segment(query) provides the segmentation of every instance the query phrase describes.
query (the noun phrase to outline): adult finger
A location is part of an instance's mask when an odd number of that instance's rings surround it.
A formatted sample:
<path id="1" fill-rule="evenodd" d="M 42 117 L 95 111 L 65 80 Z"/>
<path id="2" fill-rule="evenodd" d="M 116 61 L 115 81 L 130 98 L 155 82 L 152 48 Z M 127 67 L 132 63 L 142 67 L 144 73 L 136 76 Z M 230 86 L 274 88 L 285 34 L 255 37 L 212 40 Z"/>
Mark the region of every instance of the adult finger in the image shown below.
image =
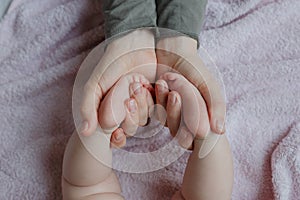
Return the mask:
<path id="1" fill-rule="evenodd" d="M 113 71 L 114 68 L 116 68 L 115 65 L 111 65 L 108 58 L 104 56 L 102 60 L 98 64 L 88 80 L 84 86 L 82 100 L 80 109 L 82 118 L 82 121 L 80 129 L 80 133 L 86 136 L 91 135 L 96 129 L 98 123 L 97 112 L 100 105 L 100 102 L 102 98 L 112 86 L 122 75 L 126 73 L 127 68 L 125 68 L 124 63 L 122 64 L 118 60 L 114 61 L 122 66 L 119 66 L 121 69 Z M 101 77 L 109 77 L 109 79 Z"/>
<path id="2" fill-rule="evenodd" d="M 83 94 L 83 99 L 82 101 L 80 110 L 82 118 L 82 121 L 80 125 L 80 130 L 79 132 L 84 135 L 87 136 L 91 135 L 96 129 L 98 124 L 97 113 L 100 102 L 102 95 L 101 89 L 95 84 L 91 84 L 89 81 L 84 87 Z"/>

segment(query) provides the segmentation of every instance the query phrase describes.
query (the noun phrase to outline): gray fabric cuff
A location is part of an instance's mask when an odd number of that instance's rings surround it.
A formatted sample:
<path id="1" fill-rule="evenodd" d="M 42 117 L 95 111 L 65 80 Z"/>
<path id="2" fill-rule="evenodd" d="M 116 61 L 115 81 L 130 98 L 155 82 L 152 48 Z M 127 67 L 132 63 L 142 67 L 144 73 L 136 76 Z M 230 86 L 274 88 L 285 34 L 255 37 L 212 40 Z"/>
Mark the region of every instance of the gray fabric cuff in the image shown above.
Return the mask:
<path id="1" fill-rule="evenodd" d="M 177 31 L 197 40 L 198 45 L 199 47 L 199 38 L 198 38 L 204 19 L 207 0 L 156 0 L 157 20 L 157 26 L 159 27 L 171 29 Z"/>
<path id="2" fill-rule="evenodd" d="M 119 33 L 138 28 L 145 27 L 156 27 L 156 6 L 154 0 L 104 0 L 103 9 L 105 23 L 104 21 L 104 25 L 105 37 L 109 38 Z"/>
<path id="3" fill-rule="evenodd" d="M 0 22 L 1 20 L 1 19 L 6 13 L 12 1 L 13 0 L 1 0 L 0 7 Z"/>

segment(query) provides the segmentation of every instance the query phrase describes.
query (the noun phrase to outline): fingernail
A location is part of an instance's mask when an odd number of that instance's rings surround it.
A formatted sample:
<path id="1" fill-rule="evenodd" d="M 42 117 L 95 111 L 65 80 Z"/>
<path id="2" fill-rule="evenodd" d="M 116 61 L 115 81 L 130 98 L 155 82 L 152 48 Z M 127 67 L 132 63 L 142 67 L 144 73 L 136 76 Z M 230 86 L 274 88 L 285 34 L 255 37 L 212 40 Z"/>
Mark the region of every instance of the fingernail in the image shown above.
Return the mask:
<path id="1" fill-rule="evenodd" d="M 140 94 L 142 90 L 142 89 L 141 85 L 137 84 L 133 86 L 134 94 Z"/>
<path id="2" fill-rule="evenodd" d="M 115 137 L 115 140 L 118 141 L 121 139 L 123 134 L 118 131 L 117 131 L 114 137 Z"/>
<path id="3" fill-rule="evenodd" d="M 88 130 L 88 122 L 87 121 L 83 121 L 81 125 L 80 132 L 83 133 Z"/>
<path id="4" fill-rule="evenodd" d="M 164 86 L 160 84 L 157 84 L 158 92 L 163 92 L 164 90 Z"/>
<path id="5" fill-rule="evenodd" d="M 129 101 L 129 110 L 131 113 L 135 113 L 137 109 L 135 101 L 132 99 Z"/>
<path id="6" fill-rule="evenodd" d="M 223 122 L 219 120 L 217 120 L 216 127 L 219 133 L 222 133 L 223 129 Z"/>
<path id="7" fill-rule="evenodd" d="M 164 90 L 168 89 L 168 87 L 167 83 L 163 80 L 158 80 L 156 83 L 158 91 L 161 92 L 166 91 Z"/>

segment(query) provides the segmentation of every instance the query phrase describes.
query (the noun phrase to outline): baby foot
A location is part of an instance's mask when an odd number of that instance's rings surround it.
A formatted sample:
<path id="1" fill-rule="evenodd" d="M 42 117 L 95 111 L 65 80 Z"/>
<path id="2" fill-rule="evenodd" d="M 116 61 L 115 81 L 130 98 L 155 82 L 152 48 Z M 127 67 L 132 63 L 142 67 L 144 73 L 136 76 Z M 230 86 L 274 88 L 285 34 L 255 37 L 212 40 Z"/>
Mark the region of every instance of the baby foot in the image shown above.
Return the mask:
<path id="1" fill-rule="evenodd" d="M 125 146 L 126 142 L 126 136 L 132 136 L 136 133 L 138 126 L 143 126 L 147 124 L 148 118 L 153 110 L 153 101 L 152 96 L 149 91 L 153 90 L 152 86 L 144 86 L 137 82 L 135 82 L 130 84 L 130 90 L 129 88 L 131 98 L 126 100 L 125 105 L 126 103 L 126 116 L 123 122 L 121 123 L 120 128 L 116 129 L 112 134 L 111 139 L 111 145 L 118 148 Z"/>
<path id="2" fill-rule="evenodd" d="M 181 112 L 183 124 L 180 124 L 177 137 L 179 144 L 185 148 L 190 147 L 194 138 L 194 148 L 196 144 L 199 158 L 201 159 L 207 156 L 212 150 L 216 144 L 220 136 L 214 133 L 210 130 L 209 118 L 207 110 L 206 104 L 200 93 L 198 92 L 197 88 L 181 75 L 176 73 L 167 72 L 161 76 L 161 80 L 166 82 L 170 90 L 178 92 L 181 99 L 182 110 Z"/>
<path id="3" fill-rule="evenodd" d="M 170 90 L 178 92 L 181 98 L 182 111 L 182 115 L 183 121 L 187 130 L 184 130 L 191 132 L 196 138 L 200 139 L 204 139 L 208 133 L 210 128 L 209 123 L 209 119 L 207 110 L 205 102 L 195 86 L 193 85 L 186 79 L 182 75 L 175 73 L 167 72 L 161 76 L 161 80 L 166 82 Z"/>
<path id="4" fill-rule="evenodd" d="M 149 87 L 150 85 L 149 81 L 142 75 L 136 73 L 132 73 L 121 77 L 119 81 L 112 87 L 102 102 L 98 113 L 99 123 L 104 132 L 111 133 L 116 129 L 117 129 L 122 122 L 126 117 L 127 112 L 125 102 L 133 96 L 135 98 L 138 108 L 138 112 L 137 112 L 139 116 L 138 125 L 144 125 L 147 123 L 148 113 L 148 106 L 144 106 L 145 102 L 149 104 L 153 103 L 152 98 L 150 94 L 145 87 Z"/>

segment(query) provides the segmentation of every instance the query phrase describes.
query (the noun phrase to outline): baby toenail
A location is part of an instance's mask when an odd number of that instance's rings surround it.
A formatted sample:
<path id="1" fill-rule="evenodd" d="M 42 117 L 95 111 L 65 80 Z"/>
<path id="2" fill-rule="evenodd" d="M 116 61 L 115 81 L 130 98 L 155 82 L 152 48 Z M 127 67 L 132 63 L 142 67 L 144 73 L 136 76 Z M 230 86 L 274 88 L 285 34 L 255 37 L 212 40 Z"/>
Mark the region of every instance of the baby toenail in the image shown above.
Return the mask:
<path id="1" fill-rule="evenodd" d="M 157 84 L 157 87 L 159 92 L 163 92 L 164 90 L 164 86 L 160 84 Z"/>
<path id="2" fill-rule="evenodd" d="M 115 138 L 117 141 L 121 139 L 122 138 L 122 134 L 119 132 L 118 131 L 115 135 Z"/>
<path id="3" fill-rule="evenodd" d="M 135 85 L 134 88 L 134 93 L 136 94 L 140 94 L 142 90 L 142 87 L 139 85 Z"/>
<path id="4" fill-rule="evenodd" d="M 135 101 L 132 99 L 129 101 L 129 110 L 131 113 L 135 113 L 137 108 L 136 105 Z"/>

